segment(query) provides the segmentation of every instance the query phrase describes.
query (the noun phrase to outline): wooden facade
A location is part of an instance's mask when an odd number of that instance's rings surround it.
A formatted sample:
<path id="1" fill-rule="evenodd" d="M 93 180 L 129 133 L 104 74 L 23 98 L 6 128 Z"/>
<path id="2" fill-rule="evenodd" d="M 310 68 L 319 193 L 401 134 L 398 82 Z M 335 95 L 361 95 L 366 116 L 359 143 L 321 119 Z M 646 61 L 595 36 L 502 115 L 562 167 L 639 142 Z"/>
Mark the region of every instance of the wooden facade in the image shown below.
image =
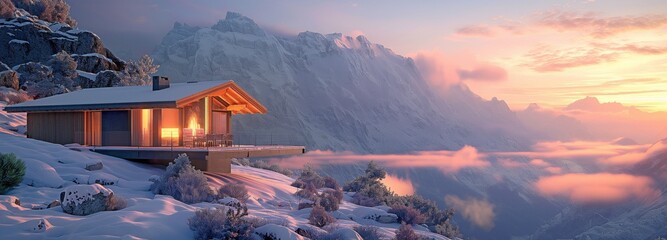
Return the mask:
<path id="1" fill-rule="evenodd" d="M 202 140 L 215 144 L 220 140 L 226 143 L 231 135 L 231 119 L 233 114 L 256 114 L 266 113 L 266 108 L 250 96 L 232 81 L 221 83 L 180 83 L 170 87 L 168 81 L 161 81 L 159 88 L 152 89 L 148 86 L 140 86 L 100 89 L 86 89 L 5 107 L 7 112 L 27 112 L 27 137 L 60 144 L 74 143 L 92 146 L 135 146 L 139 147 L 182 146 L 186 143 L 200 142 Z M 85 103 L 81 103 L 81 99 L 88 99 Z"/>

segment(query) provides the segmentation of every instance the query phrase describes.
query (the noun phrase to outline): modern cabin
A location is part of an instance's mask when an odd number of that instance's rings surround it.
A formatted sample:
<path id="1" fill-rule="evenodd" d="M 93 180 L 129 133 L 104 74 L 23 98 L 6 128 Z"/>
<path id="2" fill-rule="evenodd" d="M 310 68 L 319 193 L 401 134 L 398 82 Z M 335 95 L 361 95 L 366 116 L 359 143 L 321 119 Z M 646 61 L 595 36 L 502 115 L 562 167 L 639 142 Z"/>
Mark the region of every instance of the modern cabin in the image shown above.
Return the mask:
<path id="1" fill-rule="evenodd" d="M 240 114 L 263 114 L 267 112 L 266 108 L 233 81 L 214 81 L 179 83 L 170 84 L 166 77 L 154 76 L 152 86 L 135 86 L 85 89 L 4 107 L 6 112 L 27 112 L 27 137 L 59 144 L 77 143 L 83 146 L 95 146 L 102 153 L 119 157 L 141 159 L 155 161 L 156 156 L 165 156 L 166 149 L 172 151 L 197 153 L 205 157 L 211 155 L 234 157 L 258 155 L 267 156 L 275 155 L 296 154 L 305 152 L 304 147 L 292 148 L 284 148 L 278 151 L 266 147 L 260 148 L 236 148 L 236 153 L 228 148 L 233 145 L 232 116 Z M 226 154 L 209 154 L 212 149 L 217 149 L 221 152 L 227 150 Z M 205 163 L 200 166 L 201 170 L 208 170 Z M 196 148 L 205 148 L 203 155 L 201 149 L 192 150 Z M 224 172 L 228 171 L 226 166 Z"/>

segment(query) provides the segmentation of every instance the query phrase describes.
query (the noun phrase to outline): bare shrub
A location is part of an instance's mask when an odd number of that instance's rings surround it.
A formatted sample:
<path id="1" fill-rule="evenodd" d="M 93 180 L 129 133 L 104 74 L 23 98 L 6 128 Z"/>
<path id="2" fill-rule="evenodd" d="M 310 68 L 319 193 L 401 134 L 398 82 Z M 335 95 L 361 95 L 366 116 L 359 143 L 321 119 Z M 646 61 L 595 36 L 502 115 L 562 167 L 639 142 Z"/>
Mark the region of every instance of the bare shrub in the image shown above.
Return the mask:
<path id="1" fill-rule="evenodd" d="M 319 195 L 317 200 L 316 203 L 327 211 L 335 211 L 339 209 L 339 205 L 340 201 L 335 195 L 335 191 L 331 190 L 328 190 Z"/>
<path id="2" fill-rule="evenodd" d="M 324 178 L 323 176 L 324 186 L 325 187 L 333 189 L 339 189 L 341 188 L 337 180 L 330 176 L 325 176 Z"/>
<path id="3" fill-rule="evenodd" d="M 425 216 L 415 209 L 414 208 L 400 205 L 395 205 L 397 206 L 392 206 L 392 208 L 387 212 L 391 213 L 396 214 L 401 222 L 403 222 L 407 224 L 421 224 L 425 223 Z"/>
<path id="4" fill-rule="evenodd" d="M 335 222 L 335 218 L 330 215 L 323 207 L 319 206 L 314 206 L 308 218 L 309 222 L 309 224 L 319 227 L 323 227 L 334 222 Z"/>
<path id="5" fill-rule="evenodd" d="M 403 224 L 394 232 L 396 233 L 395 240 L 417 240 L 422 239 L 422 237 L 415 233 L 411 226 L 409 225 Z"/>
<path id="6" fill-rule="evenodd" d="M 305 188 L 301 189 L 296 192 L 295 191 L 295 195 L 301 198 L 308 199 L 314 201 L 316 200 L 317 190 L 313 184 L 307 184 Z"/>
<path id="7" fill-rule="evenodd" d="M 375 226 L 369 226 L 361 225 L 359 226 L 355 226 L 353 229 L 365 240 L 381 240 L 382 238 L 381 234 L 379 232 L 379 228 Z"/>
<path id="8" fill-rule="evenodd" d="M 218 192 L 218 196 L 219 198 L 230 197 L 234 198 L 244 203 L 247 201 L 250 196 L 246 187 L 244 184 L 229 183 L 224 185 L 220 188 Z"/>
<path id="9" fill-rule="evenodd" d="M 308 184 L 313 184 L 316 189 L 318 189 L 324 187 L 324 179 L 313 169 L 309 166 L 306 166 L 302 171 L 300 175 L 295 181 L 295 182 L 291 185 L 298 188 L 303 188 L 307 187 Z"/>

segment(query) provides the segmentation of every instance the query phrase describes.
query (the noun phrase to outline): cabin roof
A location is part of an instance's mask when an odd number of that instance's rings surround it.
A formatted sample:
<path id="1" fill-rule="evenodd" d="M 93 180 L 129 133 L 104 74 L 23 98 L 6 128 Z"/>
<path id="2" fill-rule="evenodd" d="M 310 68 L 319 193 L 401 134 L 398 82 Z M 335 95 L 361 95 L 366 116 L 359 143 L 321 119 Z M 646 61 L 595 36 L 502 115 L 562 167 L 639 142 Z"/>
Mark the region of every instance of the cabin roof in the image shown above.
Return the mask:
<path id="1" fill-rule="evenodd" d="M 211 81 L 180 83 L 171 83 L 169 88 L 153 91 L 152 86 L 130 86 L 120 87 L 90 88 L 7 106 L 3 109 L 8 112 L 74 111 L 102 110 L 111 109 L 137 109 L 160 108 L 177 108 L 206 96 L 218 96 L 227 102 L 230 106 L 234 106 L 233 112 L 239 114 L 267 113 L 266 108 L 237 85 L 234 81 Z"/>

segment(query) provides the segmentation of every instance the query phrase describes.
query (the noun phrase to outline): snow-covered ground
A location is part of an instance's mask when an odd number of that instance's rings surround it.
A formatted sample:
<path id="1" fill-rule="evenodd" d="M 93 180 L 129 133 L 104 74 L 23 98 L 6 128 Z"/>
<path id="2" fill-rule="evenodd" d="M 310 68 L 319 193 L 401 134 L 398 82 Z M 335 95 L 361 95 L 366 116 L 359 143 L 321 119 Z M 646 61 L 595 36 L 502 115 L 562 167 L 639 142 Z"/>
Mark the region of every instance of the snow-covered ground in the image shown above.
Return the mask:
<path id="1" fill-rule="evenodd" d="M 27 169 L 23 182 L 19 186 L 0 196 L 0 236 L 4 239 L 118 239 L 193 239 L 193 233 L 186 223 L 198 208 L 221 206 L 213 203 L 201 203 L 189 205 L 176 200 L 169 196 L 156 195 L 149 191 L 151 176 L 161 175 L 164 170 L 160 167 L 136 163 L 79 149 L 73 150 L 68 147 L 27 138 L 18 134 L 0 133 L 0 153 L 14 153 L 26 163 Z M 297 210 L 299 199 L 292 195 L 297 189 L 289 185 L 295 180 L 275 172 L 243 166 L 233 166 L 231 174 L 207 173 L 210 187 L 216 189 L 228 182 L 242 183 L 247 186 L 251 197 L 248 202 L 249 215 L 264 218 L 270 223 L 285 226 L 292 230 L 307 223 L 309 209 Z M 115 195 L 126 199 L 129 207 L 116 211 L 104 211 L 85 216 L 77 216 L 64 213 L 61 207 L 46 208 L 48 204 L 58 199 L 65 187 L 80 184 L 90 184 L 102 181 Z M 339 210 L 333 213 L 337 220 L 334 226 L 341 228 L 351 228 L 357 225 L 374 225 L 380 227 L 380 232 L 388 237 L 392 237 L 398 224 L 383 224 L 367 218 L 373 214 L 387 213 L 379 208 L 367 208 L 344 201 Z M 3 119 L 11 119 L 8 125 L 19 124 L 25 119 L 2 113 Z M 431 236 L 435 239 L 447 239 L 441 236 L 429 233 L 419 226 L 414 228 L 420 233 Z M 268 226 L 262 229 L 282 229 Z"/>

